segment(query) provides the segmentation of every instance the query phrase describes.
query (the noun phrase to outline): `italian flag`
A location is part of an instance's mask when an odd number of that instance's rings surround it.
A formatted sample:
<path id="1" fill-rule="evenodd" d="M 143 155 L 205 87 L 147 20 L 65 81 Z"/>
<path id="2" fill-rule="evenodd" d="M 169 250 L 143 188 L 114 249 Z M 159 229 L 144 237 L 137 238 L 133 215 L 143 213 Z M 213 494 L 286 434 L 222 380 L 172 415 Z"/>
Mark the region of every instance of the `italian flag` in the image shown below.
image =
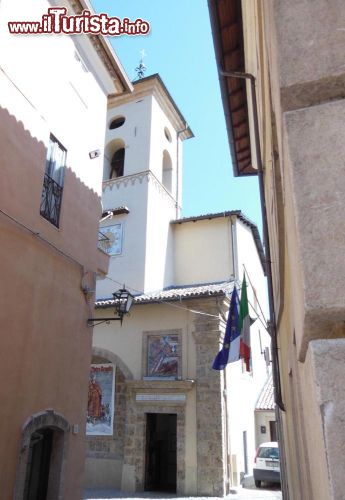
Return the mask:
<path id="1" fill-rule="evenodd" d="M 240 340 L 240 356 L 245 362 L 247 371 L 250 371 L 250 351 L 251 353 L 250 344 L 250 320 L 248 303 L 247 294 L 247 287 L 246 280 L 244 274 L 241 291 L 240 309 L 239 320 Z"/>

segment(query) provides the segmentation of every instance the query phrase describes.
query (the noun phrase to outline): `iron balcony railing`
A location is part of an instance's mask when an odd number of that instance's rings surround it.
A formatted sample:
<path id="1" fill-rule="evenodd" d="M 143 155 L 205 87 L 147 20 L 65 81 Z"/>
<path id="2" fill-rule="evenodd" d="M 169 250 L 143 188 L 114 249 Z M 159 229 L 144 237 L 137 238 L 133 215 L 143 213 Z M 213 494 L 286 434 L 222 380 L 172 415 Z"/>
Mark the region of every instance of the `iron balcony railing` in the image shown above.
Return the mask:
<path id="1" fill-rule="evenodd" d="M 59 227 L 59 221 L 61 206 L 63 187 L 59 185 L 56 181 L 49 176 L 50 175 L 45 174 L 44 179 L 41 202 L 40 209 L 40 214 L 46 219 L 57 227 Z"/>

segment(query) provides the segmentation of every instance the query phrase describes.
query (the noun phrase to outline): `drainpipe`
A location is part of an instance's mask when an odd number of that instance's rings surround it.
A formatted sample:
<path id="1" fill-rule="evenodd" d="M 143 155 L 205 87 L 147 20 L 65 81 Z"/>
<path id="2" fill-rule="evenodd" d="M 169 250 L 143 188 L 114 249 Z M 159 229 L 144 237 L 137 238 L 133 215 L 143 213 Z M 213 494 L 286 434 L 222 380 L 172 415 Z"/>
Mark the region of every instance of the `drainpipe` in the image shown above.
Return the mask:
<path id="1" fill-rule="evenodd" d="M 176 152 L 177 156 L 176 161 L 176 219 L 180 218 L 179 217 L 179 200 L 178 202 L 179 194 L 179 139 L 180 135 L 188 129 L 188 125 L 189 124 L 185 123 L 185 128 L 178 131 L 177 132 L 176 136 L 177 140 Z"/>
<path id="2" fill-rule="evenodd" d="M 265 196 L 262 159 L 261 154 L 260 137 L 259 132 L 257 102 L 256 98 L 255 77 L 249 73 L 220 71 L 221 76 L 249 80 L 251 85 L 251 93 L 253 113 L 254 134 L 257 160 L 260 197 L 261 209 L 263 224 L 263 236 L 265 251 L 268 288 L 269 309 L 270 319 L 268 326 L 272 341 L 272 364 L 275 394 L 275 401 L 280 410 L 285 411 L 285 407 L 282 399 L 277 341 L 277 333 L 275 311 L 274 306 L 273 283 L 272 277 L 271 258 L 268 227 L 266 201 Z"/>

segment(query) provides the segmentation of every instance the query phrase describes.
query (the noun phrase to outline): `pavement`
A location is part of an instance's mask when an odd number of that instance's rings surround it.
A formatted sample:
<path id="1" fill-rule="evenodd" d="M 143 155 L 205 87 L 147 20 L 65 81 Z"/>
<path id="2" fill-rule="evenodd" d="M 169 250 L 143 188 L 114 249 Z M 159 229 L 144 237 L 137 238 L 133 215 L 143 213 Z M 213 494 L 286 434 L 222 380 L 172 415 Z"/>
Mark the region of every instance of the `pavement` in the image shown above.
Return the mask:
<path id="1" fill-rule="evenodd" d="M 237 487 L 231 490 L 230 494 L 225 497 L 181 497 L 174 494 L 164 493 L 150 492 L 136 493 L 130 494 L 114 490 L 89 490 L 85 492 L 84 500 L 101 500 L 105 499 L 112 500 L 118 499 L 127 500 L 138 500 L 142 499 L 163 500 L 224 500 L 224 498 L 228 500 L 263 500 L 267 499 L 272 500 L 281 500 L 283 495 L 276 485 L 271 487 L 268 486 L 263 488 L 247 488 Z"/>

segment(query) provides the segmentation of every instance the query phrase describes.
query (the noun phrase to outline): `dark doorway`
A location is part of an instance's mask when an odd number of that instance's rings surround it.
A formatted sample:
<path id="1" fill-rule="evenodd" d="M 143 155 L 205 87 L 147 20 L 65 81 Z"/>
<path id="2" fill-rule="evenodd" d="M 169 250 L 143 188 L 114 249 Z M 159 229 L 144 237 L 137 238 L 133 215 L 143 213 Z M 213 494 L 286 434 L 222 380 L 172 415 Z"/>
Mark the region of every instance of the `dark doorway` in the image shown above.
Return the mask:
<path id="1" fill-rule="evenodd" d="M 176 492 L 176 474 L 177 466 L 176 443 L 177 418 L 176 414 L 157 414 L 147 414 L 146 449 L 145 491 L 155 491 Z"/>
<path id="2" fill-rule="evenodd" d="M 277 430 L 276 421 L 271 421 L 269 422 L 270 432 L 270 440 L 274 442 L 277 441 Z"/>
<path id="3" fill-rule="evenodd" d="M 49 475 L 53 441 L 53 429 L 46 428 L 37 431 L 33 433 L 30 441 L 29 460 L 27 472 L 26 485 L 24 499 L 27 500 L 46 500 L 49 480 Z"/>

